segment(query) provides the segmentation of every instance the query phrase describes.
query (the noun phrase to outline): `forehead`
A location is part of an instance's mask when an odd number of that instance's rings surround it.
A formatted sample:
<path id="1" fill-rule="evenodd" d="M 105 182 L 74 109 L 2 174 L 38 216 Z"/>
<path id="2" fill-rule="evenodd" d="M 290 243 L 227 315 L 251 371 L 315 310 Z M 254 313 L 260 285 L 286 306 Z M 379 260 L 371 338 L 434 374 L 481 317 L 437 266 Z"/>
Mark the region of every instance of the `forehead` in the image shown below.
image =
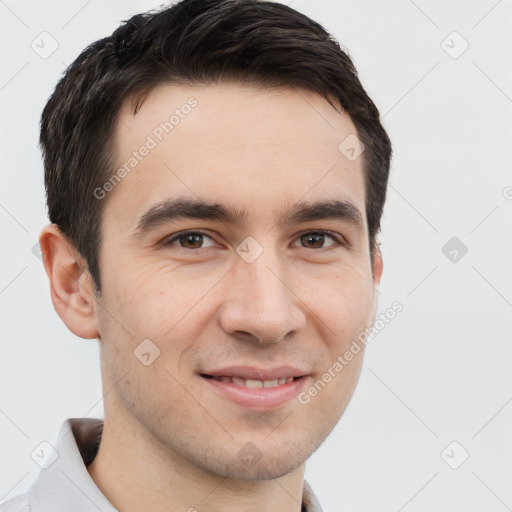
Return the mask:
<path id="1" fill-rule="evenodd" d="M 118 116 L 117 136 L 126 139 L 133 130 L 147 134 L 154 132 L 154 136 L 159 139 L 158 126 L 170 121 L 174 136 L 189 135 L 192 128 L 196 137 L 214 142 L 234 144 L 246 142 L 259 143 L 255 136 L 259 135 L 264 139 L 277 136 L 281 141 L 298 141 L 301 134 L 310 137 L 312 144 L 331 144 L 330 134 L 335 142 L 344 130 L 354 134 L 356 130 L 349 116 L 338 106 L 336 111 L 328 102 L 317 94 L 307 90 L 282 86 L 277 87 L 249 86 L 229 82 L 219 84 L 187 86 L 175 84 L 163 83 L 156 86 L 138 102 L 131 97 L 123 103 Z M 181 123 L 186 117 L 190 118 L 187 123 Z M 138 111 L 133 113 L 136 102 Z M 212 131 L 213 125 L 220 129 Z M 230 140 L 226 140 L 226 135 L 230 135 Z"/>
<path id="2" fill-rule="evenodd" d="M 340 150 L 347 138 L 355 137 L 356 130 L 348 115 L 338 112 L 322 97 L 304 90 L 281 88 L 267 90 L 231 84 L 202 87 L 192 87 L 164 84 L 157 87 L 146 96 L 139 110 L 134 114 L 132 102 L 126 102 L 119 113 L 115 139 L 116 170 L 124 169 L 109 199 L 113 208 L 128 204 L 133 215 L 129 222 L 135 222 L 137 216 L 150 207 L 173 196 L 229 204 L 243 208 L 251 218 L 253 207 L 260 218 L 268 212 L 282 211 L 285 206 L 300 200 L 308 202 L 330 199 L 350 200 L 360 209 L 364 219 L 364 186 L 362 158 L 350 159 Z"/>

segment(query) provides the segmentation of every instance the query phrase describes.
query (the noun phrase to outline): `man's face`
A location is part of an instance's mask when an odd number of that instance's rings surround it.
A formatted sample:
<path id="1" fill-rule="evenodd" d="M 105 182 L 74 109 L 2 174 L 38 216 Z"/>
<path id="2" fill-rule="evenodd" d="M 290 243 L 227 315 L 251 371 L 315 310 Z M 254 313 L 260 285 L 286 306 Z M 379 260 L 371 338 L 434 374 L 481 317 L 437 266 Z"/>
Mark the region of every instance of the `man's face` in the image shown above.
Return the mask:
<path id="1" fill-rule="evenodd" d="M 346 352 L 357 335 L 373 324 L 381 269 L 379 256 L 374 277 L 370 263 L 362 159 L 349 159 L 337 148 L 355 129 L 348 115 L 341 115 L 317 95 L 285 89 L 264 91 L 233 85 L 198 88 L 163 85 L 150 92 L 136 115 L 128 104 L 120 112 L 116 135 L 116 171 L 137 153 L 128 173 L 105 197 L 100 264 L 103 290 L 95 310 L 101 342 L 106 415 L 171 456 L 220 475 L 249 480 L 281 477 L 301 465 L 333 429 L 352 396 L 361 369 L 362 351 L 305 404 L 298 395 L 311 387 Z M 246 215 L 234 223 L 225 218 L 171 218 L 165 202 L 179 199 L 215 204 Z M 283 216 L 294 207 L 326 201 L 347 203 L 339 215 L 307 220 Z M 302 377 L 284 385 L 281 377 Z M 176 117 L 163 129 L 177 108 Z M 361 223 L 353 217 L 359 211 Z"/>

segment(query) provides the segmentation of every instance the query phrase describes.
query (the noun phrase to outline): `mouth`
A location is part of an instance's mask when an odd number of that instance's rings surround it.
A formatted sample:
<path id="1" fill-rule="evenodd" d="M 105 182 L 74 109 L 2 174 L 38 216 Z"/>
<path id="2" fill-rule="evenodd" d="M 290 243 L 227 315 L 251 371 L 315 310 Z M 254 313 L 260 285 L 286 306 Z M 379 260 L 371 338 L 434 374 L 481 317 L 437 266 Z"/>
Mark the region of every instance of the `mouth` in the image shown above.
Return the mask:
<path id="1" fill-rule="evenodd" d="M 290 367 L 283 367 L 271 370 L 257 369 L 246 367 L 232 367 L 199 374 L 202 379 L 217 396 L 223 399 L 227 399 L 244 408 L 263 411 L 276 408 L 284 405 L 296 396 L 306 384 L 306 381 L 311 377 L 306 372 Z"/>
<path id="2" fill-rule="evenodd" d="M 235 376 L 214 376 L 205 374 L 201 374 L 202 377 L 209 379 L 213 379 L 220 382 L 231 382 L 236 385 L 253 389 L 264 388 L 274 388 L 285 384 L 289 384 L 295 381 L 295 380 L 303 378 L 303 376 L 271 379 L 262 380 L 256 379 L 246 379 Z"/>

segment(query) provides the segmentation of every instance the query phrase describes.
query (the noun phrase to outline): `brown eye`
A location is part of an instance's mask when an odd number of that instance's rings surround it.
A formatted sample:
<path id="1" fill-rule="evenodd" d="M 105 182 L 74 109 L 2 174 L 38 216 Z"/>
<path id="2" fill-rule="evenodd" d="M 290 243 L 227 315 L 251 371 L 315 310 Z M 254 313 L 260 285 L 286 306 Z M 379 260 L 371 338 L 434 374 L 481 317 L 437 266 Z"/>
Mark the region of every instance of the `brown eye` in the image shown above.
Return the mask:
<path id="1" fill-rule="evenodd" d="M 209 236 L 201 232 L 182 232 L 167 241 L 164 245 L 177 245 L 180 247 L 187 249 L 202 249 L 205 238 L 212 240 Z M 179 243 L 174 243 L 177 241 Z"/>
<path id="2" fill-rule="evenodd" d="M 197 249 L 198 247 L 199 249 L 202 244 L 203 240 L 203 235 L 201 234 L 186 234 L 188 235 L 183 235 L 179 237 L 181 247 L 192 248 Z"/>
<path id="3" fill-rule="evenodd" d="M 310 248 L 314 249 L 325 248 L 324 243 L 326 237 L 328 237 L 335 242 L 329 246 L 336 245 L 341 245 L 339 241 L 332 235 L 328 233 L 320 231 L 321 232 L 311 232 L 301 235 L 299 239 L 300 239 L 301 243 L 305 244 L 306 248 Z"/>

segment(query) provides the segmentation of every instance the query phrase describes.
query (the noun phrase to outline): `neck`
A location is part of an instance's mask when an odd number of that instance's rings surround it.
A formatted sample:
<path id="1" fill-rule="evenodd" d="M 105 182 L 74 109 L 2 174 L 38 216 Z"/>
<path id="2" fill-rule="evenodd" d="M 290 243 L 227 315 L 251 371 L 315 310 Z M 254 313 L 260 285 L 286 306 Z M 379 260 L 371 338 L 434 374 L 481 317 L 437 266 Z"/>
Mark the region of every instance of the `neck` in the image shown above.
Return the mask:
<path id="1" fill-rule="evenodd" d="M 186 510 L 190 512 L 238 512 L 242 509 L 246 512 L 265 512 L 278 509 L 282 512 L 301 512 L 305 463 L 281 478 L 255 481 L 236 480 L 209 472 L 193 464 L 164 446 L 135 420 L 117 414 L 113 415 L 106 414 L 99 451 L 93 462 L 87 467 L 89 474 L 106 497 L 119 512 L 128 512 L 134 510 L 158 512 L 176 512 Z"/>

